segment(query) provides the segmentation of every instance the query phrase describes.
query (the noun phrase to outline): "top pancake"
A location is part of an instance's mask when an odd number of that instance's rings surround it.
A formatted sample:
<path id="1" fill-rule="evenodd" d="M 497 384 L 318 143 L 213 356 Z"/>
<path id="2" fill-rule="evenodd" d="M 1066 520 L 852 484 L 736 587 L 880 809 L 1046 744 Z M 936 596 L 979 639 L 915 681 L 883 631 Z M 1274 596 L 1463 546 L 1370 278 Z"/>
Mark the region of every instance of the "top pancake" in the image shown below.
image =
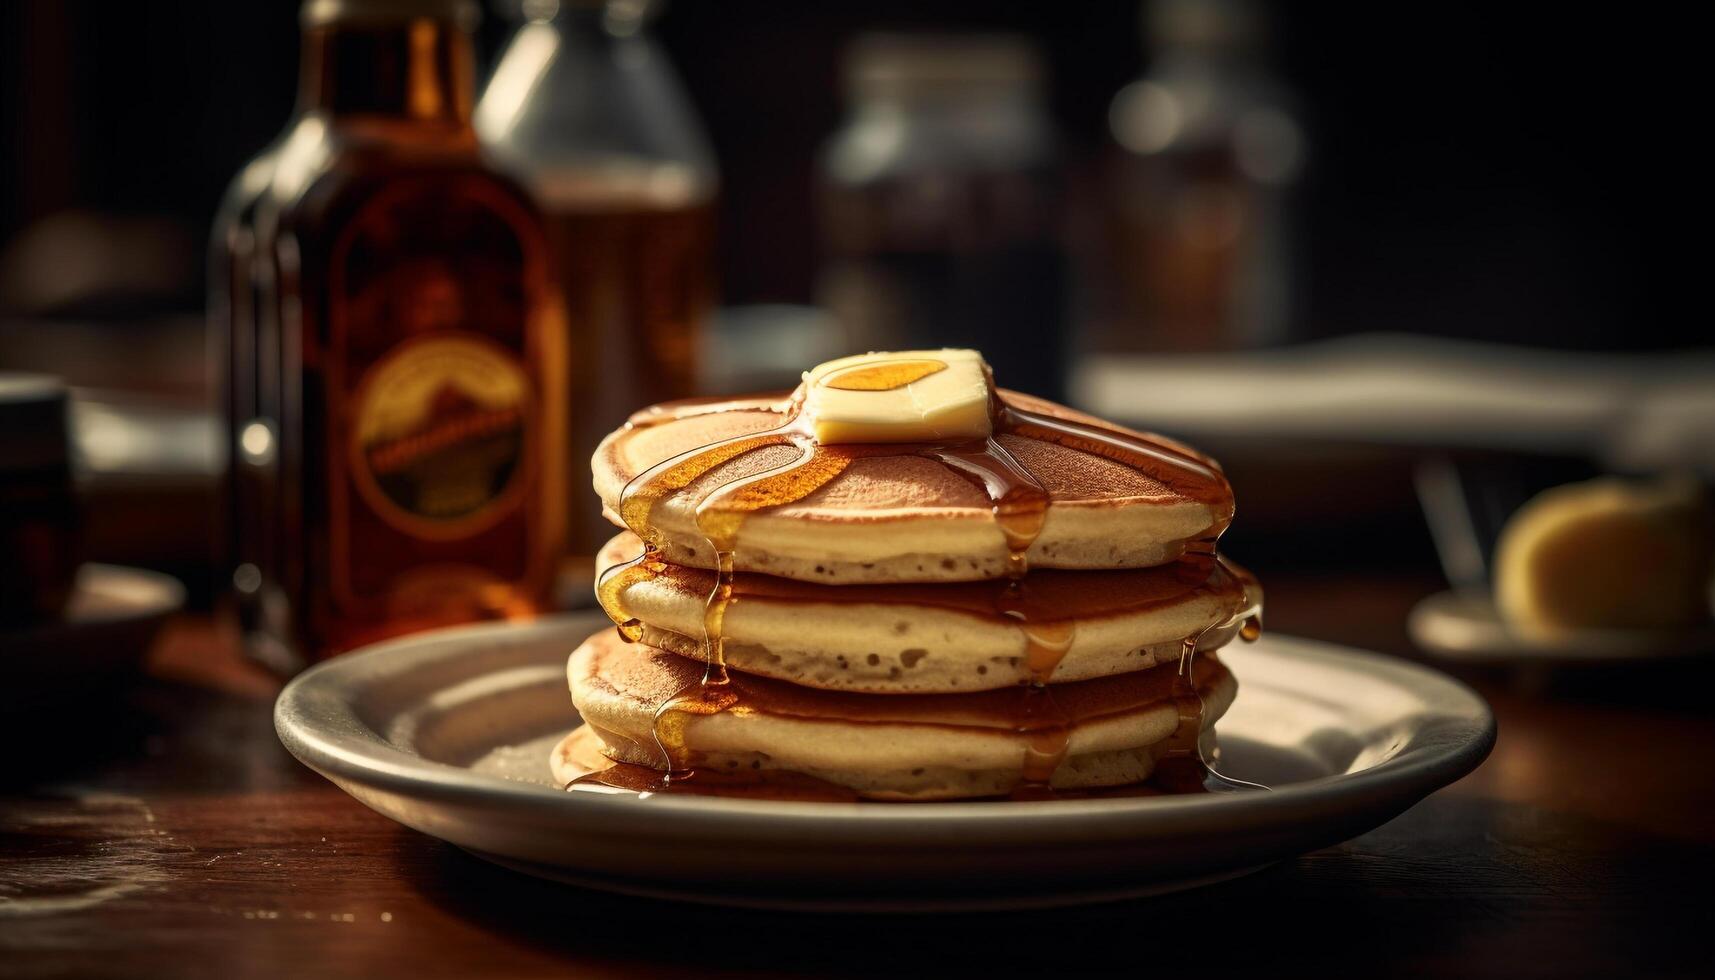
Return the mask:
<path id="1" fill-rule="evenodd" d="M 854 459 L 828 482 L 800 500 L 748 514 L 737 531 L 734 568 L 835 584 L 983 580 L 1007 575 L 1009 548 L 990 499 L 980 486 L 942 462 L 903 451 Z M 1134 568 L 1163 564 L 1178 558 L 1191 542 L 1217 534 L 1231 518 L 1231 494 L 1216 470 L 1217 500 L 1190 493 L 1122 461 L 1021 434 L 1000 432 L 994 440 L 1040 483 L 1050 498 L 1043 526 L 1026 553 L 1030 567 L 1082 569 Z M 782 424 L 785 393 L 737 400 L 712 413 L 707 406 L 654 406 L 603 440 L 592 458 L 595 488 L 615 524 L 626 484 L 654 464 L 732 437 L 770 430 Z M 758 447 L 713 467 L 652 507 L 649 530 L 669 562 L 706 568 L 714 565 L 714 553 L 696 524 L 696 504 L 725 485 L 789 463 L 801 455 L 792 445 Z M 1178 443 L 1110 425 L 1053 403 L 1003 391 L 1007 405 L 1148 441 L 1165 453 L 1209 462 Z"/>

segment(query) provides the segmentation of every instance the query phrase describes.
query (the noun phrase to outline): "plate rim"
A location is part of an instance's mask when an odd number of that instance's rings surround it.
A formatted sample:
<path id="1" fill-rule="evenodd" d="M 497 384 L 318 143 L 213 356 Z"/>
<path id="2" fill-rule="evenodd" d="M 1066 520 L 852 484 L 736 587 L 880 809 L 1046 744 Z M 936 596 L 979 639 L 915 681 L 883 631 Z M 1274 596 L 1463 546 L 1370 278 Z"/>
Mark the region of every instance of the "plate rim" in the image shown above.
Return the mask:
<path id="1" fill-rule="evenodd" d="M 1358 667 L 1413 690 L 1440 710 L 1424 716 L 1405 751 L 1361 772 L 1320 777 L 1263 793 L 1243 794 L 1247 806 L 1232 806 L 1227 795 L 1038 801 L 946 801 L 900 805 L 881 802 L 840 803 L 656 796 L 643 805 L 635 797 L 564 793 L 542 785 L 512 781 L 410 754 L 394 746 L 359 717 L 353 700 L 338 698 L 336 689 L 397 660 L 426 656 L 492 637 L 520 643 L 544 632 L 571 631 L 576 624 L 606 622 L 598 613 L 556 614 L 531 620 L 452 627 L 381 642 L 318 664 L 293 679 L 278 696 L 273 713 L 277 735 L 290 754 L 350 792 L 350 785 L 443 804 L 516 807 L 643 833 L 694 821 L 700 833 L 743 837 L 758 824 L 791 825 L 799 846 L 818 846 L 833 840 L 887 843 L 903 825 L 912 827 L 921 846 L 924 830 L 944 832 L 946 843 L 978 847 L 1072 819 L 1079 820 L 1079 844 L 1137 837 L 1139 816 L 1147 815 L 1151 834 L 1211 832 L 1325 816 L 1329 807 L 1372 808 L 1382 799 L 1403 808 L 1476 769 L 1487 756 L 1497 737 L 1496 719 L 1486 701 L 1466 684 L 1432 668 L 1399 658 L 1275 633 L 1267 641 L 1288 655 Z M 316 716 L 331 711 L 331 725 Z"/>

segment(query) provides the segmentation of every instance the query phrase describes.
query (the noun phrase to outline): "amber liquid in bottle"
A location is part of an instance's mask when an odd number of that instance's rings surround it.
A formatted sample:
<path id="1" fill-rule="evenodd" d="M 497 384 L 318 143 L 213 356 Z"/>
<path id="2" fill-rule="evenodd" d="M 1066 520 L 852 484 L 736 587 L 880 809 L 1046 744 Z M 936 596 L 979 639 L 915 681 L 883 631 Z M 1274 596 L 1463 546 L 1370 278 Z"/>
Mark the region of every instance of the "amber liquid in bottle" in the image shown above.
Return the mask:
<path id="1" fill-rule="evenodd" d="M 712 269 L 716 205 L 709 194 L 661 193 L 615 181 L 548 178 L 539 179 L 537 190 L 546 214 L 552 255 L 565 306 L 569 340 L 568 372 L 575 408 L 571 422 L 574 461 L 583 463 L 606 433 L 622 424 L 638 405 L 687 398 L 697 394 L 702 335 L 714 301 Z M 568 553 L 586 562 L 612 530 L 600 516 L 601 504 L 586 481 L 570 484 Z"/>
<path id="2" fill-rule="evenodd" d="M 1267 254 L 1258 242 L 1266 202 L 1233 163 L 1230 152 L 1181 153 L 1171 159 L 1129 158 L 1116 163 L 1113 178 L 1122 201 L 1108 216 L 1113 289 L 1119 313 L 1115 318 L 1124 348 L 1202 352 L 1244 345 L 1244 298 L 1257 287 L 1246 282 L 1253 254 Z"/>
<path id="3" fill-rule="evenodd" d="M 278 546 L 264 574 L 263 630 L 311 658 L 412 630 L 465 621 L 527 615 L 546 606 L 565 525 L 565 326 L 552 280 L 545 227 L 524 191 L 483 162 L 470 122 L 472 43 L 451 15 L 444 18 L 327 20 L 306 24 L 300 111 L 277 153 L 273 182 L 255 218 L 261 288 L 256 345 L 278 351 L 259 384 L 258 404 L 277 406 L 266 468 L 268 513 L 236 523 L 272 538 Z M 244 426 L 238 433 L 240 466 L 248 455 Z"/>

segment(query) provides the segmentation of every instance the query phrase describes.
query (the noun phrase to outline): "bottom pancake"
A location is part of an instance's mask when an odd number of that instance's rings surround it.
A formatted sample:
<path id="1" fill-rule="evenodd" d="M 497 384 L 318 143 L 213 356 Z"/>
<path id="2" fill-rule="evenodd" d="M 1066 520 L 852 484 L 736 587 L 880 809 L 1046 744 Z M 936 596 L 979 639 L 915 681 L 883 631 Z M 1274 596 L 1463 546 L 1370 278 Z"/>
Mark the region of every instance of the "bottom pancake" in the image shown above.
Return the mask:
<path id="1" fill-rule="evenodd" d="M 1180 729 L 1180 707 L 1173 697 L 1174 667 L 1166 666 L 1116 676 L 1051 686 L 1049 696 L 1020 689 L 955 694 L 881 695 L 813 690 L 733 671 L 726 693 L 733 702 L 718 714 L 679 714 L 682 749 L 700 770 L 786 770 L 848 787 L 864 798 L 896 800 L 950 799 L 1004 795 L 1021 786 L 1027 754 L 1041 750 L 1043 730 L 1063 731 L 1065 753 L 1048 782 L 1058 790 L 1116 786 L 1146 780 L 1154 770 L 1157 756 Z M 655 715 L 674 695 L 697 688 L 703 665 L 642 644 L 627 644 L 609 630 L 588 639 L 572 656 L 567 667 L 574 701 L 608 759 L 660 769 L 667 764 L 655 737 Z M 1204 654 L 1194 663 L 1194 684 L 1202 702 L 1202 729 L 1207 733 L 1237 694 L 1234 679 L 1213 656 Z M 555 752 L 555 775 L 567 782 L 588 770 L 569 755 Z"/>

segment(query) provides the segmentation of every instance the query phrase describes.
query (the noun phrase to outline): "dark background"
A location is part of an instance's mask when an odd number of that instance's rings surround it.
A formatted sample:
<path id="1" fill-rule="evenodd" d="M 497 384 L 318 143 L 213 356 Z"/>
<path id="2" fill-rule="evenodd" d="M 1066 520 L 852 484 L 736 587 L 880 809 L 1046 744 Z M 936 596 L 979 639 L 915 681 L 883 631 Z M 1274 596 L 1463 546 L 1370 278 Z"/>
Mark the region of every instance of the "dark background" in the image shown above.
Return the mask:
<path id="1" fill-rule="evenodd" d="M 1704 122 L 1687 108 L 1695 33 L 1667 7 L 1609 8 L 1598 18 L 1564 5 L 1273 4 L 1273 62 L 1304 103 L 1312 142 L 1302 197 L 1300 339 L 1378 329 L 1587 349 L 1649 349 L 1707 338 L 1699 319 L 1671 312 L 1687 307 L 1703 193 L 1690 178 L 1693 136 Z M 8 149 L 0 163 L 0 244 L 43 216 L 70 208 L 170 216 L 193 252 L 206 233 L 217 197 L 232 173 L 283 126 L 292 105 L 298 43 L 294 0 L 103 3 L 26 0 L 0 5 L 0 129 Z M 1051 3 L 939 0 L 806 3 L 789 0 L 677 0 L 654 25 L 685 79 L 716 146 L 725 184 L 720 262 L 725 301 L 808 301 L 815 257 L 810 194 L 814 149 L 839 124 L 838 53 L 858 30 L 882 28 L 1003 29 L 1030 33 L 1048 54 L 1054 110 L 1074 159 L 1096 157 L 1106 148 L 1105 115 L 1113 92 L 1146 69 L 1136 3 L 1126 0 Z M 191 273 L 181 294 L 157 300 L 177 312 L 201 307 L 201 286 Z M 490 7 L 482 31 L 489 57 L 511 26 Z"/>
<path id="2" fill-rule="evenodd" d="M 587 962 L 591 971 L 851 971 L 1027 966 L 1051 974 L 1138 961 L 1138 922 L 1201 938 L 1218 916 L 1226 942 L 1176 941 L 1150 948 L 1148 966 L 1178 974 L 1596 976 L 1708 974 L 1714 794 L 1709 656 L 1551 671 L 1536 663 L 1459 672 L 1493 704 L 1502 736 L 1483 770 L 1380 831 L 1240 881 L 1147 904 L 856 923 L 888 937 L 859 952 L 823 940 L 832 921 L 681 908 L 574 892 L 507 874 L 357 806 L 279 749 L 268 710 L 279 684 L 242 660 L 231 628 L 196 614 L 175 620 L 139 682 L 125 664 L 143 650 L 100 633 L 90 654 L 52 640 L 68 707 L 28 725 L 0 780 L 0 892 L 70 910 L 11 919 L 0 931 L 0 973 L 102 975 L 347 973 L 561 975 Z M 1388 330 L 1586 350 L 1641 350 L 1710 343 L 1709 314 L 1698 311 L 1705 261 L 1704 40 L 1686 5 L 1404 3 L 1275 3 L 1273 61 L 1306 110 L 1311 150 L 1300 201 L 1298 339 Z M 218 196 L 236 170 L 284 126 L 297 75 L 296 0 L 5 0 L 0 7 L 0 363 L 61 372 L 87 391 L 145 386 L 182 395 L 149 431 L 194 427 L 208 395 L 201 367 L 202 251 Z M 810 190 L 815 149 L 839 123 L 838 52 L 858 30 L 919 27 L 1021 30 L 1036 38 L 1050 60 L 1054 108 L 1075 162 L 1102 155 L 1108 101 L 1145 68 L 1136 0 L 674 0 L 656 26 L 713 136 L 723 172 L 721 279 L 726 302 L 808 301 L 816 262 Z M 1416 657 L 1406 626 L 1413 604 L 1445 587 L 1412 481 L 1423 446 L 1328 445 L 1263 437 L 1224 442 L 1194 440 L 1224 461 L 1240 496 L 1240 519 L 1222 544 L 1267 582 L 1269 630 Z M 215 482 L 206 460 L 141 460 L 147 472 L 106 471 L 84 491 L 88 558 L 172 570 L 204 605 L 227 588 L 209 553 Z M 117 249 L 167 256 L 177 286 L 96 310 L 8 307 L 20 234 L 44 218 L 84 210 L 144 219 Z M 1594 473 L 1596 459 L 1526 456 L 1520 440 L 1454 461 L 1497 522 L 1532 490 Z M 482 40 L 490 57 L 510 26 L 490 16 Z M 0 672 L 33 664 L 3 641 Z M 1691 359 L 1673 354 L 1643 369 L 1654 378 Z M 748 942 L 760 921 L 779 941 Z"/>

